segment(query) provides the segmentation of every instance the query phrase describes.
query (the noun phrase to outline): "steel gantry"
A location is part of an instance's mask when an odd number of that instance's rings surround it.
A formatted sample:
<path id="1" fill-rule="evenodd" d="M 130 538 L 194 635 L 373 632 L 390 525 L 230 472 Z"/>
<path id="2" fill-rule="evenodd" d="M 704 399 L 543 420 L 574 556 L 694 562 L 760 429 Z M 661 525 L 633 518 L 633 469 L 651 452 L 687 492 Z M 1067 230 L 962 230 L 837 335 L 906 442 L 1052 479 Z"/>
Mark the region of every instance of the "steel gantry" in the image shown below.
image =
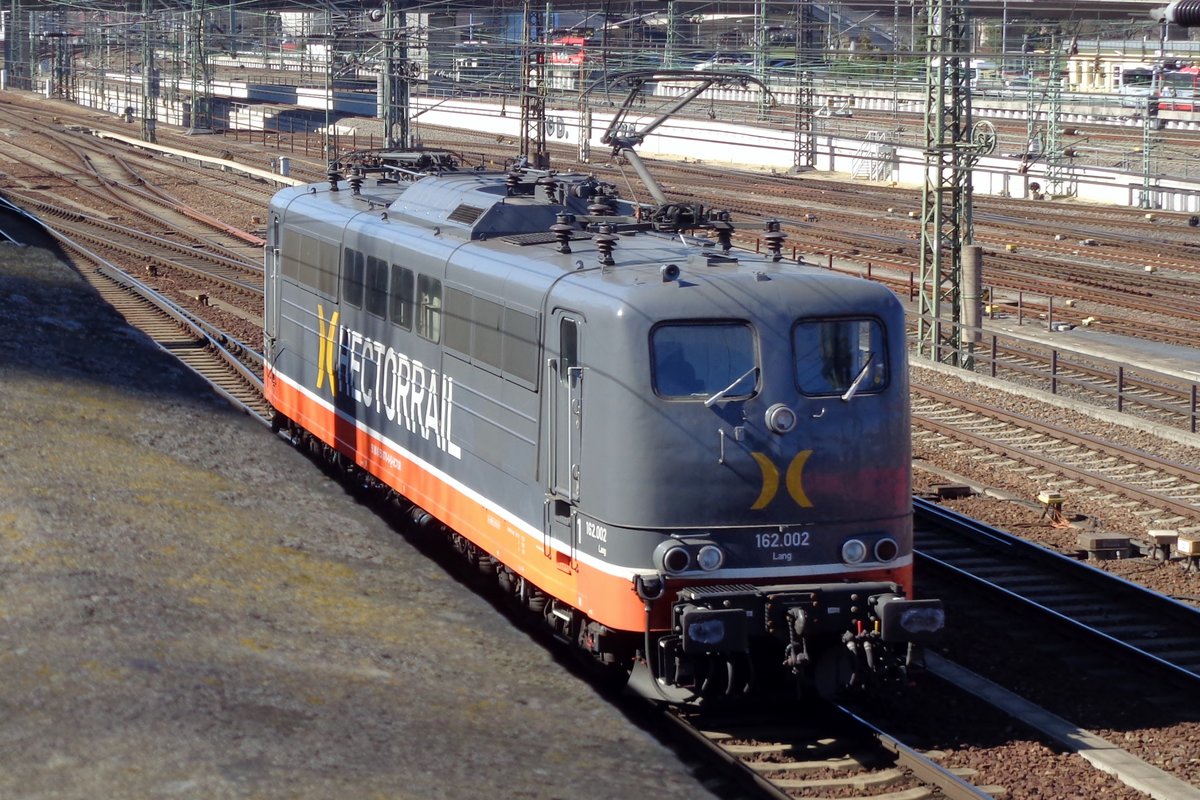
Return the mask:
<path id="1" fill-rule="evenodd" d="M 812 74 L 809 63 L 811 52 L 809 45 L 811 7 L 810 0 L 794 0 L 794 23 L 795 27 L 793 75 L 795 84 L 794 155 L 794 169 L 799 172 L 814 168 L 816 163 L 815 116 L 815 95 Z"/>
<path id="2" fill-rule="evenodd" d="M 160 85 L 157 79 L 157 68 L 155 62 L 155 35 L 157 31 L 157 19 L 152 12 L 150 0 L 142 0 L 142 61 L 141 65 L 142 75 L 142 95 L 141 140 L 152 143 L 156 142 L 156 108 Z"/>
<path id="3" fill-rule="evenodd" d="M 1047 191 L 1051 197 L 1059 198 L 1074 196 L 1077 191 L 1070 167 L 1070 159 L 1064 142 L 1062 88 L 1062 79 L 1059 49 L 1055 45 L 1051 58 L 1047 90 L 1048 98 L 1048 105 L 1045 150 Z"/>
<path id="4" fill-rule="evenodd" d="M 407 15 L 397 4 L 396 0 L 384 0 L 382 8 L 383 29 L 382 34 L 384 63 L 381 72 L 382 118 L 387 149 L 407 150 L 413 146 L 410 116 L 410 101 L 411 97 L 410 78 L 416 76 L 408 58 L 408 44 Z"/>
<path id="5" fill-rule="evenodd" d="M 520 155 L 526 165 L 538 169 L 549 169 L 549 156 L 545 135 L 545 114 L 548 85 L 546 79 L 545 50 L 540 44 L 541 28 L 539 13 L 534 11 L 529 0 L 524 1 L 524 31 L 522 53 L 521 118 Z"/>
<path id="6" fill-rule="evenodd" d="M 918 324 L 918 353 L 934 361 L 959 366 L 970 366 L 969 347 L 962 334 L 964 307 L 962 272 L 964 251 L 972 245 L 972 198 L 971 169 L 979 156 L 995 148 L 995 130 L 990 124 L 972 128 L 968 49 L 970 41 L 965 0 L 929 0 L 927 7 L 927 42 L 925 132 L 925 179 L 922 197 L 922 219 Z"/>
<path id="7" fill-rule="evenodd" d="M 193 24 L 190 42 L 190 71 L 191 97 L 189 133 L 207 133 L 212 131 L 211 108 L 211 75 L 207 56 L 208 44 L 206 40 L 206 16 L 204 0 L 193 0 L 192 10 Z"/>

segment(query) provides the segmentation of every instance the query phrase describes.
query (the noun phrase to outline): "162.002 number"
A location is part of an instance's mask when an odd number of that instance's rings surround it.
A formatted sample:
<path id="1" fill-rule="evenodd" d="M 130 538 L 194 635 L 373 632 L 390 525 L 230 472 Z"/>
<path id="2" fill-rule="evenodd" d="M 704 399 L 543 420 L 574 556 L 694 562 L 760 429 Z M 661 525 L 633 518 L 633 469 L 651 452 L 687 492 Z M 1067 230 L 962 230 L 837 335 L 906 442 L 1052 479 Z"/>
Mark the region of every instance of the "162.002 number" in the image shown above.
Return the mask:
<path id="1" fill-rule="evenodd" d="M 773 532 L 756 534 L 756 546 L 761 549 L 769 549 L 799 547 L 809 546 L 809 531 L 786 531 L 784 532 Z"/>

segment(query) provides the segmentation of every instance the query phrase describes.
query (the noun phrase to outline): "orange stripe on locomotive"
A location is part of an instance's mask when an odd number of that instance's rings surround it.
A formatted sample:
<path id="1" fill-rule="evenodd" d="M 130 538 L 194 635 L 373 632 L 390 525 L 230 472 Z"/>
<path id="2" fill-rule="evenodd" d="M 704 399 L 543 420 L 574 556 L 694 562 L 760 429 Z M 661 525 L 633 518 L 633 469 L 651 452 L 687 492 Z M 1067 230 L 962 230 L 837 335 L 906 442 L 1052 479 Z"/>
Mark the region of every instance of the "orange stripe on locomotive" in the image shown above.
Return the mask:
<path id="1" fill-rule="evenodd" d="M 547 594 L 587 614 L 590 618 L 614 630 L 645 631 L 645 607 L 634 591 L 631 576 L 611 574 L 538 542 L 539 533 L 520 530 L 510 517 L 489 507 L 473 493 L 335 412 L 327 403 L 319 402 L 268 366 L 266 386 L 267 399 L 276 410 L 331 447 L 460 534 Z M 856 581 L 893 581 L 905 587 L 912 587 L 912 566 L 855 572 Z M 655 631 L 669 630 L 671 623 L 669 603 L 656 603 L 651 623 Z M 674 597 L 673 585 L 703 585 L 706 580 L 668 581 L 666 597 Z M 840 580 L 838 575 L 811 576 L 815 582 Z M 765 584 L 771 580 L 746 580 L 750 584 Z"/>

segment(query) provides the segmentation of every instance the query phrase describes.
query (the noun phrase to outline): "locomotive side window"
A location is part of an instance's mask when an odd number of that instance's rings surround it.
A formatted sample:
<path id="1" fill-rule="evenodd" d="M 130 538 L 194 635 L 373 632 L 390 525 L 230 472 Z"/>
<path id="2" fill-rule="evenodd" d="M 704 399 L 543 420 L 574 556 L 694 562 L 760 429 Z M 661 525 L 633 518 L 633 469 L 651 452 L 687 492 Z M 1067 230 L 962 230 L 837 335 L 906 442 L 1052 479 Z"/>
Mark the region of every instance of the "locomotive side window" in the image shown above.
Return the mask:
<path id="1" fill-rule="evenodd" d="M 343 258 L 342 283 L 342 292 L 344 301 L 353 306 L 361 308 L 363 303 L 364 287 L 365 258 L 363 253 L 347 248 L 344 252 Z"/>
<path id="2" fill-rule="evenodd" d="M 804 395 L 815 396 L 847 393 L 857 383 L 856 394 L 881 391 L 887 383 L 886 357 L 883 328 L 878 321 L 870 319 L 799 321 L 793 331 L 793 347 L 797 386 Z"/>
<path id="3" fill-rule="evenodd" d="M 502 368 L 505 374 L 527 382 L 531 388 L 536 388 L 539 361 L 538 342 L 538 326 L 536 316 L 507 306 L 504 310 L 503 329 L 503 353 Z"/>
<path id="4" fill-rule="evenodd" d="M 473 299 L 471 357 L 477 361 L 498 367 L 502 364 L 501 327 L 503 306 L 499 303 L 477 296 Z"/>
<path id="5" fill-rule="evenodd" d="M 330 297 L 336 296 L 338 273 L 338 246 L 333 242 L 319 241 L 317 251 L 319 255 L 316 265 L 316 281 L 315 286 L 318 291 Z"/>
<path id="6" fill-rule="evenodd" d="M 337 245 L 304 234 L 288 227 L 283 238 L 280 256 L 280 268 L 283 275 L 303 285 L 317 290 L 331 297 L 335 294 L 337 274 Z"/>
<path id="7" fill-rule="evenodd" d="M 448 284 L 444 287 L 442 342 L 447 350 L 460 354 L 474 366 L 496 373 L 527 388 L 536 389 L 538 362 L 537 316 Z"/>
<path id="8" fill-rule="evenodd" d="M 411 331 L 413 324 L 414 290 L 414 274 L 412 270 L 396 265 L 391 265 L 391 286 L 389 315 L 392 322 L 405 330 Z"/>
<path id="9" fill-rule="evenodd" d="M 576 321 L 568 318 L 563 318 L 560 323 L 560 352 L 559 379 L 563 385 L 567 385 L 569 381 L 569 369 L 579 366 L 579 344 L 578 329 Z"/>
<path id="10" fill-rule="evenodd" d="M 382 318 L 386 316 L 388 304 L 388 265 L 383 259 L 373 256 L 368 256 L 366 260 L 366 272 L 364 308 L 369 313 Z"/>
<path id="11" fill-rule="evenodd" d="M 757 360 L 752 330 L 747 323 L 713 323 L 663 324 L 652 330 L 650 343 L 653 387 L 658 395 L 667 398 L 704 399 L 721 392 L 728 399 L 751 397 L 757 385 Z"/>
<path id="12" fill-rule="evenodd" d="M 416 323 L 417 333 L 424 338 L 437 343 L 440 338 L 442 303 L 442 286 L 441 281 L 426 275 L 419 275 L 417 281 L 417 295 L 418 311 Z"/>
<path id="13" fill-rule="evenodd" d="M 282 242 L 280 270 L 283 275 L 295 281 L 299 281 L 301 266 L 301 252 L 303 236 L 290 230 Z"/>
<path id="14" fill-rule="evenodd" d="M 467 356 L 471 354 L 472 297 L 468 292 L 454 287 L 445 287 L 444 296 L 444 331 L 443 341 L 446 347 Z"/>

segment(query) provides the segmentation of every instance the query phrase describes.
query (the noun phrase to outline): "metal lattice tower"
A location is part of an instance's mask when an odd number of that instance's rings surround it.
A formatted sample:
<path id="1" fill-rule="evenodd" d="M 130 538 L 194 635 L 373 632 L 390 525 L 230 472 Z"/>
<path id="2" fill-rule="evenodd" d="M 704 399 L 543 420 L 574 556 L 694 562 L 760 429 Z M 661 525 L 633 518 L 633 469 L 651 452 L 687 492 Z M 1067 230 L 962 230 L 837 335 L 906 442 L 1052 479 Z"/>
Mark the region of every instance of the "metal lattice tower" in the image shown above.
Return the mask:
<path id="1" fill-rule="evenodd" d="M 1044 136 L 1039 129 L 1039 112 L 1040 99 L 1038 94 L 1030 86 L 1025 94 L 1026 128 L 1026 150 L 1027 160 L 1043 157 L 1045 150 Z"/>
<path id="2" fill-rule="evenodd" d="M 27 71 L 30 59 L 27 51 L 29 47 L 29 37 L 24 25 L 25 18 L 18 0 L 12 0 L 9 4 L 9 12 L 4 43 L 4 69 L 9 88 L 29 88 L 29 78 Z"/>
<path id="3" fill-rule="evenodd" d="M 545 136 L 545 114 L 547 87 L 544 58 L 544 48 L 537 44 L 541 33 L 540 15 L 532 10 L 530 0 L 526 0 L 524 7 L 524 35 L 522 51 L 521 122 L 520 154 L 526 165 L 538 169 L 549 169 L 549 157 Z"/>
<path id="4" fill-rule="evenodd" d="M 762 82 L 766 82 L 768 55 L 769 21 L 767 0 L 756 0 L 755 15 L 755 27 L 753 37 L 753 67 L 755 76 Z M 766 119 L 770 109 L 771 98 L 766 91 L 759 94 L 758 115 L 759 119 Z"/>
<path id="5" fill-rule="evenodd" d="M 668 0 L 667 9 L 667 24 L 664 66 L 672 69 L 676 65 L 680 39 L 678 27 L 678 11 L 675 0 Z"/>
<path id="6" fill-rule="evenodd" d="M 410 114 L 410 92 L 407 35 L 407 15 L 402 9 L 398 9 L 394 0 L 384 0 L 383 17 L 384 67 L 382 73 L 382 107 L 381 112 L 387 148 L 407 150 L 413 147 Z"/>
<path id="7" fill-rule="evenodd" d="M 142 5 L 142 96 L 141 139 L 147 142 L 156 142 L 156 119 L 158 92 L 159 87 L 155 77 L 157 72 L 154 59 L 155 47 L 156 19 L 151 10 L 150 0 L 143 0 Z"/>
<path id="8" fill-rule="evenodd" d="M 49 91 L 51 96 L 69 100 L 74 98 L 73 84 L 74 76 L 73 59 L 68 34 L 64 31 L 52 31 L 44 35 L 52 43 L 52 61 Z"/>
<path id="9" fill-rule="evenodd" d="M 812 72 L 807 69 L 807 30 L 806 26 L 807 8 L 807 0 L 795 0 L 794 8 L 795 24 L 794 63 L 795 94 L 794 149 L 794 169 L 798 171 L 816 167 L 815 119 L 815 97 Z"/>
<path id="10" fill-rule="evenodd" d="M 191 120 L 190 131 L 211 130 L 211 85 L 205 37 L 206 24 L 204 0 L 193 0 L 192 12 L 195 18 L 190 45 Z"/>
<path id="11" fill-rule="evenodd" d="M 1159 97 L 1155 93 L 1145 99 L 1145 105 L 1143 111 L 1142 142 L 1141 154 L 1142 158 L 1142 188 L 1139 194 L 1139 208 L 1149 209 L 1154 207 L 1153 155 L 1155 142 L 1153 131 L 1157 129 L 1157 117 L 1152 111 L 1152 106 L 1157 106 Z"/>
<path id="12" fill-rule="evenodd" d="M 1058 50 L 1056 46 L 1051 60 L 1048 93 L 1049 106 L 1046 130 L 1047 191 L 1051 197 L 1068 197 L 1076 194 L 1076 188 L 1070 176 L 1069 162 L 1064 144 L 1062 120 L 1062 81 L 1060 73 L 1061 69 Z"/>
<path id="13" fill-rule="evenodd" d="M 971 115 L 967 53 L 970 41 L 965 0 L 930 0 L 927 6 L 927 41 L 925 139 L 925 181 L 923 189 L 918 331 L 918 353 L 938 362 L 956 365 L 962 364 L 961 281 L 963 247 L 971 243 L 972 236 L 970 167 L 978 148 L 970 141 Z"/>

